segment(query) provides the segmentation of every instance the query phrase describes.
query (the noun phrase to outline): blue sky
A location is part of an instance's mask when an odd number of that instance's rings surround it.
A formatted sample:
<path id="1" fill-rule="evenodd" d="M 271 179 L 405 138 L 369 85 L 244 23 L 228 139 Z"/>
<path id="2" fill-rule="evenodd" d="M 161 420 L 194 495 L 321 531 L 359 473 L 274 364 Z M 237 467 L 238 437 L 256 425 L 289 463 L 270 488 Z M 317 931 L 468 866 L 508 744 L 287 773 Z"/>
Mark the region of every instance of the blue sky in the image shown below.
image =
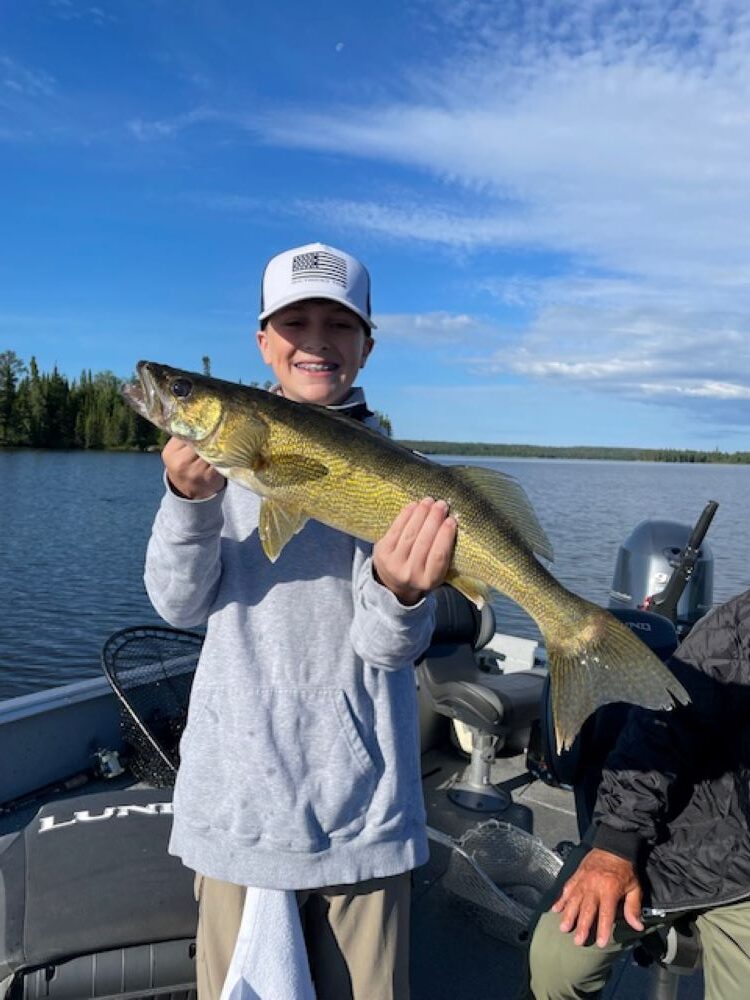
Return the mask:
<path id="1" fill-rule="evenodd" d="M 198 370 L 206 353 L 217 376 L 246 381 L 267 378 L 254 345 L 260 272 L 269 255 L 317 239 L 359 255 L 371 270 L 378 345 L 362 378 L 372 404 L 390 415 L 398 436 L 429 439 L 750 449 L 750 9 L 744 0 L 645 0 L 635 3 L 551 0 L 382 0 L 377 4 L 235 0 L 0 0 L 0 348 L 75 378 L 84 367 L 128 376 L 140 357 Z"/>

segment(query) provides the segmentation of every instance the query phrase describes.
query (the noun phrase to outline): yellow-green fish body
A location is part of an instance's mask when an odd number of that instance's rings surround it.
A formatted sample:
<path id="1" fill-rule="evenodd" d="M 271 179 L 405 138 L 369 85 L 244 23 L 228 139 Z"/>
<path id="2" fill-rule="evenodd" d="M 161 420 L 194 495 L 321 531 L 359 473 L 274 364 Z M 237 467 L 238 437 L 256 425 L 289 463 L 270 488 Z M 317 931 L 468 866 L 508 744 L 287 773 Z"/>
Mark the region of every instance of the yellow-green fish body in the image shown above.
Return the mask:
<path id="1" fill-rule="evenodd" d="M 558 747 L 569 747 L 586 717 L 600 705 L 613 701 L 630 701 L 652 708 L 670 708 L 674 699 L 685 702 L 688 696 L 669 671 L 632 632 L 607 612 L 566 590 L 533 555 L 552 557 L 551 547 L 522 488 L 512 477 L 480 467 L 439 465 L 332 410 L 294 402 L 264 391 L 182 371 L 151 362 L 139 362 L 140 387 L 126 387 L 125 397 L 141 414 L 170 433 L 190 441 L 199 455 L 225 475 L 262 496 L 259 531 L 266 555 L 275 560 L 288 540 L 311 518 L 370 542 L 381 539 L 405 504 L 428 497 L 446 500 L 459 528 L 447 581 L 480 604 L 492 587 L 521 605 L 537 622 L 545 638 L 553 690 L 553 707 Z"/>

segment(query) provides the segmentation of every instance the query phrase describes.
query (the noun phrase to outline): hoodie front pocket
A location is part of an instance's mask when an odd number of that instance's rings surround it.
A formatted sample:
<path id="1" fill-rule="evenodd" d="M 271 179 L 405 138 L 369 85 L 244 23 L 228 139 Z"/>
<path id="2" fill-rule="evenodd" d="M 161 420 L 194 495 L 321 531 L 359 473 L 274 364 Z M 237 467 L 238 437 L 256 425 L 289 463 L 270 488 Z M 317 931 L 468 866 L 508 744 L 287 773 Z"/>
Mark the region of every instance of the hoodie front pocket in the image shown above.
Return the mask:
<path id="1" fill-rule="evenodd" d="M 238 841 L 290 851 L 318 851 L 329 847 L 334 840 L 347 840 L 361 831 L 377 782 L 377 769 L 359 733 L 344 690 L 333 688 L 256 688 L 229 695 L 214 690 L 206 709 L 198 714 L 188 746 L 184 748 L 179 784 L 179 803 L 186 821 L 199 828 L 224 830 Z"/>

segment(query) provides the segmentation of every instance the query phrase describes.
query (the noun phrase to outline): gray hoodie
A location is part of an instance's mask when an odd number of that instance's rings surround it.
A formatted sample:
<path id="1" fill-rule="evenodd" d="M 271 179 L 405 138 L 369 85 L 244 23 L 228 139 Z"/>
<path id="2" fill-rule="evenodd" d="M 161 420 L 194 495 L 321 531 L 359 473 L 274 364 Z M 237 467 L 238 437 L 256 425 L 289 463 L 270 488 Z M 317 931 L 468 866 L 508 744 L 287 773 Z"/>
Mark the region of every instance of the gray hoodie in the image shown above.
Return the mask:
<path id="1" fill-rule="evenodd" d="M 399 874 L 427 861 L 427 844 L 419 762 L 418 717 L 413 661 L 429 644 L 434 622 L 434 602 L 430 596 L 415 607 L 405 607 L 372 577 L 371 546 L 312 520 L 289 542 L 275 564 L 266 559 L 258 538 L 259 497 L 231 482 L 221 493 L 205 501 L 183 500 L 167 489 L 157 514 L 147 552 L 145 584 L 156 611 L 174 627 L 208 626 L 194 683 L 174 797 L 174 821 L 169 850 L 201 874 L 235 883 L 282 889 L 316 888 Z"/>

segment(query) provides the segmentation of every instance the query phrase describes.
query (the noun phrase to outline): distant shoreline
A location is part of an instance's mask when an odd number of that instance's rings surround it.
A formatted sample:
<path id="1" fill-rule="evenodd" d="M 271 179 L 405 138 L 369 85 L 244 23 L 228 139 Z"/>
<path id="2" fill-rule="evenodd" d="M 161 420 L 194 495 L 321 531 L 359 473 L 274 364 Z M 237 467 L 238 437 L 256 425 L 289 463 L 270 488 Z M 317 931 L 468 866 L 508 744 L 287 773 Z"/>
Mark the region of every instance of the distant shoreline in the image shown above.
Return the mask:
<path id="1" fill-rule="evenodd" d="M 515 457 L 519 458 L 642 461 L 688 464 L 750 464 L 750 452 L 739 452 L 703 451 L 683 449 L 583 446 L 540 446 L 516 444 L 495 444 L 464 442 L 428 441 L 398 439 L 400 444 L 426 455 L 462 455 L 476 457 Z"/>
<path id="2" fill-rule="evenodd" d="M 406 439 L 395 439 L 403 446 L 426 455 L 445 455 L 475 457 L 505 458 L 559 459 L 660 462 L 678 464 L 704 464 L 741 465 L 750 464 L 750 452 L 739 452 L 703 451 L 684 449 L 654 449 L 596 446 L 544 446 L 500 443 L 496 444 L 469 442 L 430 441 Z M 161 451 L 161 445 L 153 444 L 140 448 L 126 445 L 107 448 L 58 447 L 38 448 L 18 444 L 10 446 L 0 443 L 0 451 L 32 451 L 36 450 L 104 452 L 129 452 L 152 453 Z"/>

